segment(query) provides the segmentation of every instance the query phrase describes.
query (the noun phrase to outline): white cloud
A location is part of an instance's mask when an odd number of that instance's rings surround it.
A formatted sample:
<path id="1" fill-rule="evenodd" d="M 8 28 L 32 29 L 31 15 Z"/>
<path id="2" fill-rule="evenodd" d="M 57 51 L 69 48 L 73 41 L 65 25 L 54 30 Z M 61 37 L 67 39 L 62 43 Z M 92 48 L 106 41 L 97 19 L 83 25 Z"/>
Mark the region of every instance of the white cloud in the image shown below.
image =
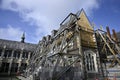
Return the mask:
<path id="1" fill-rule="evenodd" d="M 21 36 L 23 32 L 20 28 L 15 28 L 10 25 L 9 25 L 5 28 L 0 28 L 0 38 L 3 39 L 7 39 L 16 40 L 20 41 Z"/>
<path id="2" fill-rule="evenodd" d="M 23 31 L 20 27 L 16 27 L 9 25 L 6 26 L 8 27 L 1 27 L 0 30 L 0 39 L 14 40 L 13 41 L 15 40 L 18 41 L 21 41 L 21 38 L 23 34 L 24 30 Z M 37 43 L 39 41 L 38 36 L 37 38 L 35 34 L 33 37 L 33 34 L 30 34 L 25 32 L 25 42 L 33 43 Z"/>
<path id="3" fill-rule="evenodd" d="M 58 29 L 59 27 L 59 23 L 61 23 L 61 22 L 70 12 L 74 12 L 75 13 L 83 7 L 86 12 L 88 16 L 92 13 L 92 10 L 97 8 L 99 7 L 98 0 L 3 0 L 1 6 L 2 9 L 5 9 L 13 11 L 20 13 L 18 14 L 23 18 L 23 22 L 24 21 L 30 22 L 30 25 L 35 25 L 36 32 L 35 34 L 39 37 L 43 37 L 39 35 L 42 35 L 40 34 L 47 35 L 45 34 L 50 34 L 51 30 L 54 29 Z"/>

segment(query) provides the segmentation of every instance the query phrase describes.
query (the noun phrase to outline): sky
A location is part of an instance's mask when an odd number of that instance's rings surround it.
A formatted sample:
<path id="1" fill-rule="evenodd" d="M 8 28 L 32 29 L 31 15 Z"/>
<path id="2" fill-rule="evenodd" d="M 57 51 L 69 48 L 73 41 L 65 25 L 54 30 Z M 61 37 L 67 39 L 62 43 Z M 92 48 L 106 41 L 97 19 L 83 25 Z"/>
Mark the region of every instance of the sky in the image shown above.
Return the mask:
<path id="1" fill-rule="evenodd" d="M 0 0 L 0 39 L 4 39 L 17 41 L 21 41 L 21 37 L 24 32 L 26 37 L 25 42 L 31 43 L 35 43 L 36 44 L 41 40 L 43 36 L 46 36 L 50 34 L 53 29 L 57 29 L 60 27 L 59 25 L 68 14 L 72 12 L 73 13 L 75 13 L 83 8 L 85 12 L 91 23 L 95 25 L 95 29 L 98 29 L 102 25 L 104 30 L 107 25 L 108 27 L 109 25 L 110 29 L 115 29 L 117 32 L 120 31 L 120 22 L 119 24 L 120 18 L 120 0 Z"/>

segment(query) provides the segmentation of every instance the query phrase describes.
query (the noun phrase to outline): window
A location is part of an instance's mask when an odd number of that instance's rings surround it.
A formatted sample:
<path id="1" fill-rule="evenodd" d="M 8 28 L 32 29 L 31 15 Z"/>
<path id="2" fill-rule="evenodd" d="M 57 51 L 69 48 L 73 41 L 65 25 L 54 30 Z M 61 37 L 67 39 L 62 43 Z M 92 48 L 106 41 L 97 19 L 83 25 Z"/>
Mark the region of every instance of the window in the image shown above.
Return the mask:
<path id="1" fill-rule="evenodd" d="M 11 57 L 12 53 L 12 50 L 5 50 L 4 57 L 6 58 L 7 57 Z"/>
<path id="2" fill-rule="evenodd" d="M 7 56 L 7 53 L 4 53 L 4 58 L 8 57 Z"/>
<path id="3" fill-rule="evenodd" d="M 0 72 L 8 72 L 9 68 L 9 63 L 3 62 L 0 69 Z"/>
<path id="4" fill-rule="evenodd" d="M 94 57 L 92 55 L 92 60 L 93 64 L 92 65 L 94 71 L 95 69 L 94 63 L 95 65 L 94 61 Z"/>
<path id="5" fill-rule="evenodd" d="M 25 58 L 25 53 L 23 51 L 22 56 L 22 58 Z"/>
<path id="6" fill-rule="evenodd" d="M 8 72 L 9 68 L 9 63 L 6 63 L 5 66 L 5 72 Z"/>
<path id="7" fill-rule="evenodd" d="M 11 51 L 9 54 L 8 52 L 8 57 L 11 57 L 12 53 Z"/>
<path id="8" fill-rule="evenodd" d="M 15 51 L 13 55 L 14 58 L 20 58 L 20 51 Z"/>
<path id="9" fill-rule="evenodd" d="M 28 52 L 23 52 L 22 57 L 23 58 L 28 58 Z"/>
<path id="10" fill-rule="evenodd" d="M 16 58 L 16 53 L 14 51 L 13 57 Z"/>
<path id="11" fill-rule="evenodd" d="M 12 63 L 11 70 L 11 72 L 17 72 L 18 68 L 18 63 Z"/>
<path id="12" fill-rule="evenodd" d="M 21 70 L 25 70 L 27 66 L 27 63 L 22 63 L 21 66 Z"/>
<path id="13" fill-rule="evenodd" d="M 0 70 L 0 72 L 4 72 L 5 63 L 3 62 L 2 62 Z"/>
<path id="14" fill-rule="evenodd" d="M 0 49 L 0 57 L 2 54 L 2 49 Z"/>
<path id="15" fill-rule="evenodd" d="M 95 66 L 96 68 L 96 55 L 93 51 L 89 50 L 87 51 L 85 51 L 84 54 L 85 62 L 86 70 L 89 71 L 96 71 Z"/>

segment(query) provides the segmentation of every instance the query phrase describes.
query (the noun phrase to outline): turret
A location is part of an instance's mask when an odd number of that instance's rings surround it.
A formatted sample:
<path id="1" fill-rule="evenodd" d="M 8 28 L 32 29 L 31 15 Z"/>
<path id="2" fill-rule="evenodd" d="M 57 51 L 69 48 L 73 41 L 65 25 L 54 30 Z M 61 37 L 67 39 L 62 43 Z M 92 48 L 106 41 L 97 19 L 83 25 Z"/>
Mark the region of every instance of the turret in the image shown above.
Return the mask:
<path id="1" fill-rule="evenodd" d="M 21 42 L 24 43 L 25 41 L 25 34 L 24 32 L 21 38 Z"/>

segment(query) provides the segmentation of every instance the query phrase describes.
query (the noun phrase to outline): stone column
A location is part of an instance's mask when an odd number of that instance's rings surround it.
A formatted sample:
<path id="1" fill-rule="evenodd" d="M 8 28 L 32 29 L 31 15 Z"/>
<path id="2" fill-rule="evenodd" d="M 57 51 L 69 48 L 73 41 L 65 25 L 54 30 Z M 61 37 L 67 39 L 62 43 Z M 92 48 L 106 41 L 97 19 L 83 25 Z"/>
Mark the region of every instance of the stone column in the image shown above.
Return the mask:
<path id="1" fill-rule="evenodd" d="M 5 45 L 2 52 L 1 57 L 2 59 L 3 57 L 5 52 L 6 46 L 7 45 Z"/>
<path id="2" fill-rule="evenodd" d="M 20 55 L 18 66 L 18 71 L 20 71 L 21 64 L 22 60 L 23 49 L 22 48 Z"/>
<path id="3" fill-rule="evenodd" d="M 6 47 L 6 45 L 5 45 L 2 50 L 2 52 L 0 60 L 0 68 L 2 66 L 2 62 L 5 51 Z"/>
<path id="4" fill-rule="evenodd" d="M 27 59 L 29 62 L 30 58 L 31 52 L 29 52 L 28 55 L 28 59 Z"/>
<path id="5" fill-rule="evenodd" d="M 27 57 L 28 55 L 27 61 L 27 65 L 28 67 L 29 63 L 31 52 L 28 52 L 28 53 Z M 25 76 L 28 76 L 28 70 L 26 66 Z"/>
<path id="6" fill-rule="evenodd" d="M 12 50 L 12 53 L 9 65 L 8 74 L 9 76 L 11 72 L 11 67 L 13 62 L 13 58 L 14 50 Z"/>

